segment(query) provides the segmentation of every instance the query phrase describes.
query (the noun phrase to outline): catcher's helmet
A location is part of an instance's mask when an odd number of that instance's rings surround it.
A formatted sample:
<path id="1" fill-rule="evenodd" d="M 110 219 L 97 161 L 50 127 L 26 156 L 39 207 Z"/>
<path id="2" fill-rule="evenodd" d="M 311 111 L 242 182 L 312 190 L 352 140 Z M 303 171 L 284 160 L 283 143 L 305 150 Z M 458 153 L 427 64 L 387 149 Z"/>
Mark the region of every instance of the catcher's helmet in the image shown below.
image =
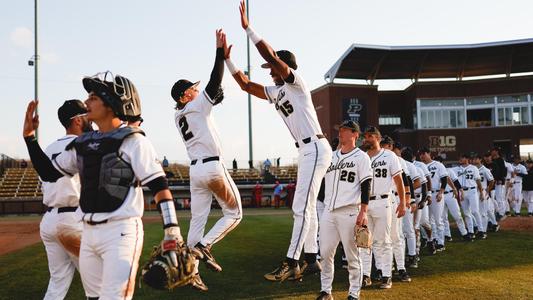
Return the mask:
<path id="1" fill-rule="evenodd" d="M 84 77 L 82 81 L 85 89 L 88 93 L 93 92 L 103 100 L 106 104 L 110 106 L 117 117 L 124 121 L 134 121 L 139 120 L 141 113 L 140 97 L 135 87 L 131 81 L 125 77 L 118 75 L 114 76 L 109 70 L 90 77 Z M 111 81 L 106 80 L 109 74 Z"/>

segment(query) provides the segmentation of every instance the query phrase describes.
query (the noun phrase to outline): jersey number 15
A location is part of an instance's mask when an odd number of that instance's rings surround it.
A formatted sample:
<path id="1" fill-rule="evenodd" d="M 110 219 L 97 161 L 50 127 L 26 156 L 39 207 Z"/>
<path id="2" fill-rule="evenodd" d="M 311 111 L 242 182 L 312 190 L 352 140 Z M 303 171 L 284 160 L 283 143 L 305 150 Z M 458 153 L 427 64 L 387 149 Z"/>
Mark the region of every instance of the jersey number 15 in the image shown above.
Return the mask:
<path id="1" fill-rule="evenodd" d="M 284 116 L 287 117 L 294 111 L 294 109 L 293 107 L 287 99 L 286 101 L 281 104 L 283 105 L 279 105 L 278 103 L 275 104 L 275 108 L 278 110 L 281 110 Z"/>

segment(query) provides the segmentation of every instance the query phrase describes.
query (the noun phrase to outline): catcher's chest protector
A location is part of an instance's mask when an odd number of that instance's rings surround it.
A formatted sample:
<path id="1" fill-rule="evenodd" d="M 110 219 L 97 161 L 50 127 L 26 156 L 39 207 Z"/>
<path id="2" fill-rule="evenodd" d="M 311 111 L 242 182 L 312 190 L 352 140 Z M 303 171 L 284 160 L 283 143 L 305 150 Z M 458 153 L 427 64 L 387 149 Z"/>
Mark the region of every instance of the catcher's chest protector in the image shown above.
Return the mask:
<path id="1" fill-rule="evenodd" d="M 75 139 L 72 143 L 67 146 L 67 150 L 74 147 L 77 152 L 78 167 L 80 176 L 81 184 L 80 207 L 84 213 L 90 213 L 111 212 L 119 208 L 125 200 L 128 194 L 130 186 L 136 185 L 135 176 L 131 167 L 128 163 L 121 158 L 118 151 L 124 139 L 133 134 L 139 133 L 144 135 L 143 131 L 136 127 L 122 127 L 107 133 L 93 132 L 87 133 Z"/>

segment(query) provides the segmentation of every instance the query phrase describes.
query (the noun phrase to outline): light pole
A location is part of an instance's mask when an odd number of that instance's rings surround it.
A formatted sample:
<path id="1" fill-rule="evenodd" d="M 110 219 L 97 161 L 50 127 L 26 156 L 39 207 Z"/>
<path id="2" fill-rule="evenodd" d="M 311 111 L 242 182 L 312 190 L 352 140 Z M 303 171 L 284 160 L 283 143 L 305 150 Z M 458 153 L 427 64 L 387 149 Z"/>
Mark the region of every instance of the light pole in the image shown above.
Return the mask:
<path id="1" fill-rule="evenodd" d="M 252 128 L 252 120 L 251 95 L 252 94 L 248 93 L 248 112 L 249 146 L 249 168 L 253 168 L 253 149 Z M 247 75 L 251 80 L 250 52 L 250 40 L 248 36 L 247 37 Z M 248 0 L 246 0 L 246 13 L 248 17 L 249 20 L 250 18 L 249 11 L 249 7 Z"/>
<path id="2" fill-rule="evenodd" d="M 31 67 L 33 64 L 34 70 L 34 100 L 38 100 L 39 99 L 38 94 L 38 67 L 39 63 L 38 46 L 38 0 L 34 0 L 34 55 L 30 61 L 28 62 Z M 37 140 L 38 138 L 38 129 L 35 130 L 35 136 Z M 35 113 L 37 116 L 38 112 L 37 107 Z"/>

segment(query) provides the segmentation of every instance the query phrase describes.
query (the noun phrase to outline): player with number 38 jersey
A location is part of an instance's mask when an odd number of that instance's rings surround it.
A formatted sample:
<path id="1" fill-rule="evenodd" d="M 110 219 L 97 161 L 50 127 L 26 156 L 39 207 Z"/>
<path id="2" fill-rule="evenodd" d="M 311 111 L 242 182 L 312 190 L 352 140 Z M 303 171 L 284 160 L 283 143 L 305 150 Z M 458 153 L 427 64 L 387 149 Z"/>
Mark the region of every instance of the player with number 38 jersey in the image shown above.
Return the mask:
<path id="1" fill-rule="evenodd" d="M 221 158 L 220 144 L 216 127 L 211 112 L 213 106 L 221 102 L 223 98 L 223 93 L 220 85 L 223 77 L 225 56 L 229 54 L 225 33 L 217 29 L 217 46 L 215 64 L 209 81 L 205 89 L 201 93 L 197 89 L 199 82 L 193 83 L 184 79 L 177 81 L 172 88 L 171 94 L 176 103 L 175 121 L 191 161 L 190 174 L 191 212 L 192 216 L 187 240 L 188 246 L 201 253 L 208 268 L 219 272 L 223 269 L 215 260 L 210 251 L 212 245 L 219 241 L 239 224 L 242 217 L 242 208 L 240 195 Z M 213 194 L 222 209 L 223 215 L 204 237 L 204 232 L 212 201 Z M 192 285 L 199 290 L 206 291 L 207 287 L 197 274 Z"/>

